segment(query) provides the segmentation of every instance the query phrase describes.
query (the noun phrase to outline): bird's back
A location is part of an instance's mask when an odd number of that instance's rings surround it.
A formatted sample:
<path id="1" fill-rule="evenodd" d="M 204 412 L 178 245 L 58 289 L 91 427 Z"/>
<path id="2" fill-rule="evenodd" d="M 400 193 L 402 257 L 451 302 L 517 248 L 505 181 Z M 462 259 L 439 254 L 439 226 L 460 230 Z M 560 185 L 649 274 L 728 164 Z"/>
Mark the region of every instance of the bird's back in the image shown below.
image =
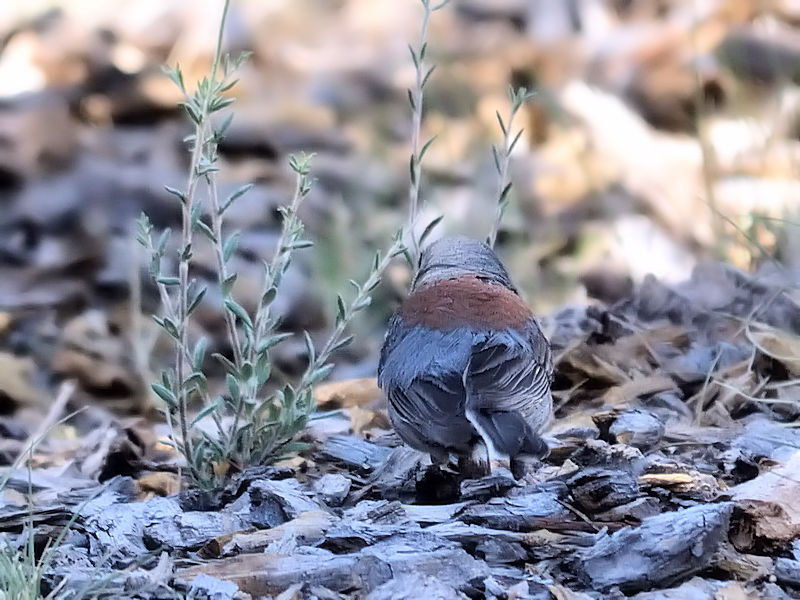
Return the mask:
<path id="1" fill-rule="evenodd" d="M 468 453 L 480 438 L 490 436 L 498 453 L 511 454 L 523 451 L 526 436 L 543 424 L 550 412 L 549 383 L 549 347 L 530 310 L 515 291 L 474 274 L 468 274 L 455 278 L 438 280 L 414 290 L 392 320 L 381 355 L 378 380 L 389 400 L 392 423 L 405 442 L 421 450 Z"/>

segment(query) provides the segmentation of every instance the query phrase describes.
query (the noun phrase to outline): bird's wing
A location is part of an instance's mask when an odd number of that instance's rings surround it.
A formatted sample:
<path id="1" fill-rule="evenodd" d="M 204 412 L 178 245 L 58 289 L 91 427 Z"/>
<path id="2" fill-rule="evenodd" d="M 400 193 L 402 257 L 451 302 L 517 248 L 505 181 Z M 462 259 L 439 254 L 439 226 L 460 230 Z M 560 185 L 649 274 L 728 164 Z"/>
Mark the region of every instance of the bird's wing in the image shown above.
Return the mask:
<path id="1" fill-rule="evenodd" d="M 520 453 L 542 454 L 543 444 L 536 434 L 549 418 L 552 408 L 550 385 L 552 370 L 552 356 L 549 343 L 533 321 L 524 333 L 511 330 L 493 333 L 476 342 L 465 378 L 467 394 L 467 415 L 484 438 L 491 442 L 497 453 L 514 456 Z"/>
<path id="2" fill-rule="evenodd" d="M 400 318 L 395 317 L 391 322 L 382 351 L 378 372 L 378 383 L 386 394 L 390 407 L 389 415 L 398 434 L 411 446 L 426 451 L 441 449 L 456 452 L 468 451 L 470 441 L 476 437 L 476 433 L 465 417 L 465 393 L 463 375 L 468 363 L 473 343 L 473 334 L 463 331 L 439 331 L 418 326 L 405 326 Z"/>
<path id="3" fill-rule="evenodd" d="M 468 452 L 477 436 L 475 431 L 465 417 L 464 399 L 466 395 L 460 375 L 453 373 L 446 377 L 428 378 L 414 381 L 407 387 L 392 386 L 386 389 L 392 423 L 400 436 L 410 445 L 424 451 L 433 452 L 440 450 L 459 453 Z"/>

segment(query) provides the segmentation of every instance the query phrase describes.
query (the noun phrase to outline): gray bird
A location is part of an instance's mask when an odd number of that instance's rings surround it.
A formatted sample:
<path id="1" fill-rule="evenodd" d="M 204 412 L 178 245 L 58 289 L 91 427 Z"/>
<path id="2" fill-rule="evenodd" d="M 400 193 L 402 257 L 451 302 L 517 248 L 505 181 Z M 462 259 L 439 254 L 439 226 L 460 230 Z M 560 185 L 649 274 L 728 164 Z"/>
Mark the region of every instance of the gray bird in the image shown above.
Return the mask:
<path id="1" fill-rule="evenodd" d="M 378 382 L 388 398 L 390 422 L 406 444 L 430 454 L 436 462 L 446 462 L 453 453 L 459 458 L 459 465 L 470 473 L 483 474 L 489 472 L 489 458 L 509 458 L 515 475 L 523 471 L 526 459 L 543 457 L 549 449 L 538 434 L 553 412 L 550 385 L 553 368 L 550 346 L 530 309 L 520 297 L 504 266 L 489 245 L 466 237 L 448 237 L 433 243 L 422 252 L 412 291 L 391 320 L 379 360 Z"/>

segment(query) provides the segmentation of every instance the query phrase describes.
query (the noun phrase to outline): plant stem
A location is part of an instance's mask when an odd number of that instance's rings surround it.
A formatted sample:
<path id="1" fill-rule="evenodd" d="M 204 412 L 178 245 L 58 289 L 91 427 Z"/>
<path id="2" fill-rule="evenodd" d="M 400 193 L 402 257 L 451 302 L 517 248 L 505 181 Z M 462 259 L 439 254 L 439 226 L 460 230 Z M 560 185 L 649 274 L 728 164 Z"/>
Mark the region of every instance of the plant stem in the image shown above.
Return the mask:
<path id="1" fill-rule="evenodd" d="M 217 267 L 218 283 L 222 286 L 223 282 L 228 279 L 229 275 L 226 262 L 224 257 L 222 232 L 223 217 L 220 213 L 220 205 L 216 179 L 212 172 L 205 175 L 208 189 L 212 219 L 212 230 L 216 241 L 213 244 Z M 229 341 L 233 349 L 234 363 L 237 367 L 241 367 L 243 359 L 239 335 L 234 314 L 225 309 L 224 313 Z"/>
<path id="2" fill-rule="evenodd" d="M 325 365 L 333 349 L 341 339 L 344 332 L 352 319 L 357 307 L 363 304 L 380 281 L 384 272 L 396 255 L 403 251 L 402 241 L 398 240 L 393 245 L 367 279 L 356 296 L 351 302 L 346 314 L 348 316 L 340 321 L 331 334 L 322 349 L 317 355 L 313 364 L 309 366 L 303 379 L 305 383 L 312 372 Z"/>
<path id="3" fill-rule="evenodd" d="M 296 179 L 295 189 L 290 203 L 286 210 L 283 224 L 273 257 L 269 265 L 269 272 L 270 276 L 266 277 L 262 291 L 262 297 L 273 285 L 274 275 L 284 257 L 288 239 L 296 228 L 298 210 L 304 196 L 302 192 L 306 176 L 298 173 Z M 259 309 L 256 314 L 254 324 L 254 339 L 250 349 L 248 359 L 254 363 L 257 346 L 265 334 L 265 326 L 269 319 L 270 311 L 268 306 L 263 309 Z"/>
<path id="4" fill-rule="evenodd" d="M 411 93 L 412 103 L 411 152 L 410 164 L 409 211 L 408 221 L 409 225 L 413 224 L 418 216 L 420 200 L 420 186 L 421 165 L 420 152 L 420 137 L 422 117 L 423 95 L 423 84 L 426 72 L 424 58 L 429 20 L 433 11 L 428 0 L 421 0 L 424 10 L 420 33 L 420 40 L 416 52 L 412 51 L 415 61 L 415 86 Z M 411 253 L 414 258 L 418 251 L 418 245 L 412 226 L 409 230 L 411 241 Z"/>
<path id="5" fill-rule="evenodd" d="M 195 194 L 200 177 L 199 170 L 202 159 L 206 154 L 209 141 L 209 127 L 210 115 L 209 102 L 212 95 L 204 94 L 200 117 L 195 127 L 194 144 L 191 157 L 190 168 L 182 214 L 182 243 L 179 266 L 179 272 L 177 318 L 179 338 L 176 349 L 176 383 L 178 394 L 178 416 L 184 452 L 192 477 L 196 480 L 201 479 L 194 462 L 193 442 L 189 433 L 188 400 L 188 391 L 185 386 L 188 345 L 188 308 L 189 270 L 190 250 L 193 236 L 192 225 L 192 216 L 196 200 Z M 216 47 L 211 69 L 211 83 L 215 84 L 221 56 L 222 39 L 230 0 L 225 0 L 219 28 Z"/>
<path id="6" fill-rule="evenodd" d="M 177 319 L 179 338 L 176 345 L 176 383 L 178 395 L 178 415 L 184 453 L 193 478 L 198 479 L 199 475 L 193 461 L 193 445 L 189 432 L 187 391 L 183 383 L 186 378 L 186 363 L 185 352 L 188 346 L 188 313 L 189 259 L 186 251 L 192 244 L 192 229 L 191 216 L 195 200 L 195 193 L 198 181 L 197 170 L 203 154 L 203 142 L 206 128 L 204 119 L 195 127 L 195 138 L 190 165 L 190 169 L 182 215 L 182 243 L 179 266 L 179 273 Z"/>
<path id="7" fill-rule="evenodd" d="M 503 149 L 499 161 L 499 171 L 498 178 L 497 199 L 498 199 L 494 218 L 488 241 L 488 245 L 493 248 L 495 244 L 500 224 L 505 210 L 504 195 L 504 191 L 509 182 L 509 178 L 508 173 L 510 161 L 510 142 L 513 123 L 516 111 L 513 105 L 508 120 L 505 125 L 503 139 Z"/>

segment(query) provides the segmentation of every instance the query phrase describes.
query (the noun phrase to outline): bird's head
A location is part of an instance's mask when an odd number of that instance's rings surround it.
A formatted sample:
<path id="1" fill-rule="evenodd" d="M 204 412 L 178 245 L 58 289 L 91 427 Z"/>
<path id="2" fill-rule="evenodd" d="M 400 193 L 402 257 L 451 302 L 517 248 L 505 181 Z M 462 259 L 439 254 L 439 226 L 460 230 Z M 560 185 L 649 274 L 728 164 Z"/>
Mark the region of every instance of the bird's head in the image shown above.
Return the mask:
<path id="1" fill-rule="evenodd" d="M 455 279 L 465 275 L 473 275 L 491 282 L 499 284 L 517 293 L 507 271 L 493 250 L 486 243 L 464 236 L 454 236 L 440 239 L 425 247 L 420 255 L 419 266 L 411 289 L 415 290 L 440 280 Z"/>

